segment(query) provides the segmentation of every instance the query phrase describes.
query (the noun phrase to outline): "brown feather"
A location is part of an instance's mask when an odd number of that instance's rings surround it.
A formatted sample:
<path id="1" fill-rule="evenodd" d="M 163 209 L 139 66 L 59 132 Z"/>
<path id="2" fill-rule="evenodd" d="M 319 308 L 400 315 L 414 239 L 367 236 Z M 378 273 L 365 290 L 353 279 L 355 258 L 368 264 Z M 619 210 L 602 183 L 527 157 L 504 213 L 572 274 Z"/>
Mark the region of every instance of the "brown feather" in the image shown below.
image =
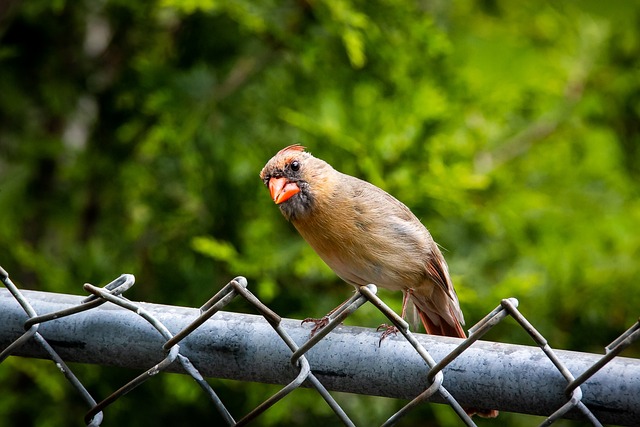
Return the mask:
<path id="1" fill-rule="evenodd" d="M 266 185 L 272 177 L 286 178 L 300 187 L 300 192 L 279 205 L 281 211 L 310 245 L 332 270 L 345 281 L 357 287 L 372 284 L 392 290 L 401 290 L 405 295 L 405 300 L 413 305 L 427 333 L 465 338 L 464 319 L 449 273 L 447 263 L 428 230 L 405 205 L 383 190 L 367 182 L 337 171 L 324 161 L 314 157 L 297 144 L 281 149 L 266 165 L 259 175 Z"/>
<path id="2" fill-rule="evenodd" d="M 297 179 L 301 187 L 308 185 L 307 192 L 314 205 L 306 211 L 296 211 L 292 205 L 282 204 L 281 209 L 303 237 L 326 263 L 345 281 L 355 286 L 363 286 L 371 283 L 393 290 L 412 290 L 411 301 L 422 314 L 423 322 L 428 331 L 456 336 L 465 336 L 461 326 L 464 320 L 445 260 L 429 232 L 406 206 L 388 193 L 365 181 L 336 171 L 327 163 L 304 151 L 304 146 L 292 145 L 279 151 L 267 164 L 261 173 L 262 180 L 285 174 L 290 163 L 297 159 L 302 165 Z"/>

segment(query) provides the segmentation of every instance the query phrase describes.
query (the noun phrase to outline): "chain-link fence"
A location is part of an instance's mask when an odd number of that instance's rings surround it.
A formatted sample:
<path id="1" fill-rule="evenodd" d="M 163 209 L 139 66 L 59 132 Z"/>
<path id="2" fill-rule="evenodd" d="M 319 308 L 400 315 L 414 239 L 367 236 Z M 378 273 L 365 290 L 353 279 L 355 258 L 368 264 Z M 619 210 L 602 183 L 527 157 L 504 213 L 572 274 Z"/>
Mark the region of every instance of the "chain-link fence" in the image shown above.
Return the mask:
<path id="1" fill-rule="evenodd" d="M 0 363 L 11 355 L 52 359 L 89 406 L 84 422 L 91 426 L 100 426 L 104 415 L 103 410 L 159 372 L 181 372 L 193 377 L 229 425 L 243 425 L 255 419 L 274 404 L 299 387 L 313 387 L 344 425 L 354 425 L 349 416 L 330 394 L 328 390 L 410 399 L 409 403 L 381 424 L 394 425 L 422 402 L 447 403 L 466 426 L 476 425 L 463 408 L 482 408 L 549 416 L 541 425 L 550 425 L 561 418 L 578 418 L 598 427 L 603 424 L 640 425 L 640 360 L 620 357 L 619 353 L 640 337 L 640 320 L 607 346 L 603 355 L 554 350 L 518 309 L 518 301 L 512 298 L 502 300 L 498 306 L 469 330 L 470 336 L 465 340 L 411 333 L 406 322 L 377 297 L 375 285 L 364 287 L 329 317 L 327 325 L 309 339 L 309 328 L 300 325 L 300 321 L 282 318 L 247 290 L 247 280 L 240 276 L 229 283 L 198 310 L 129 301 L 122 294 L 134 284 L 134 276 L 125 274 L 102 288 L 84 284 L 88 297 L 19 290 L 0 266 L 0 277 L 6 288 L 0 292 Z M 281 384 L 283 388 L 237 421 L 204 377 L 213 377 Z M 99 402 L 86 389 L 65 362 L 91 363 L 145 369 L 141 374 Z M 342 326 L 343 320 L 367 303 L 376 307 L 398 328 L 399 334 L 380 341 L 380 334 L 372 329 Z M 530 335 L 537 347 L 477 341 L 488 331 L 509 316 Z M 247 299 L 259 316 L 219 311 L 236 297 Z"/>

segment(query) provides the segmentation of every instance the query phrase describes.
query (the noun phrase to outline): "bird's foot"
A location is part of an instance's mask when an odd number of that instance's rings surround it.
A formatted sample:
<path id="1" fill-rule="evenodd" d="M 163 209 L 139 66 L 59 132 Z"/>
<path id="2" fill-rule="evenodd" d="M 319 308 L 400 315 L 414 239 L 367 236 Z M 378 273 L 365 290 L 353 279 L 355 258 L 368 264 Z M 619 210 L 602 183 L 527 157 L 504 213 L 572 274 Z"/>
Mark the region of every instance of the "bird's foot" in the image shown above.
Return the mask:
<path id="1" fill-rule="evenodd" d="M 326 326 L 329 322 L 329 317 L 328 315 L 319 319 L 313 318 L 307 318 L 303 320 L 302 320 L 301 324 L 309 323 L 313 323 L 314 325 L 310 333 L 310 337 L 313 337 L 318 331 Z"/>
<path id="2" fill-rule="evenodd" d="M 399 331 L 397 327 L 393 325 L 383 324 L 382 324 L 375 330 L 378 331 L 383 331 L 380 337 L 379 343 L 379 347 L 380 347 L 383 340 L 391 335 L 397 335 L 398 331 Z"/>

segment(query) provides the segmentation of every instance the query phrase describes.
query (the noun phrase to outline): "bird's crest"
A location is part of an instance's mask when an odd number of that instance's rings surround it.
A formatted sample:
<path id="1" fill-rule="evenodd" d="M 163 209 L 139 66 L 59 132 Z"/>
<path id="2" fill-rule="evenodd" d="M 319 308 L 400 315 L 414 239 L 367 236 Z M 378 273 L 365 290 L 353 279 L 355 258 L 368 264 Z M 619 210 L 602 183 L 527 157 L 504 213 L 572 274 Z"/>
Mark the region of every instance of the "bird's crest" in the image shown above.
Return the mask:
<path id="1" fill-rule="evenodd" d="M 278 156 L 285 154 L 289 152 L 304 152 L 306 148 L 306 147 L 303 146 L 299 144 L 293 144 L 282 149 L 277 153 L 277 157 Z"/>

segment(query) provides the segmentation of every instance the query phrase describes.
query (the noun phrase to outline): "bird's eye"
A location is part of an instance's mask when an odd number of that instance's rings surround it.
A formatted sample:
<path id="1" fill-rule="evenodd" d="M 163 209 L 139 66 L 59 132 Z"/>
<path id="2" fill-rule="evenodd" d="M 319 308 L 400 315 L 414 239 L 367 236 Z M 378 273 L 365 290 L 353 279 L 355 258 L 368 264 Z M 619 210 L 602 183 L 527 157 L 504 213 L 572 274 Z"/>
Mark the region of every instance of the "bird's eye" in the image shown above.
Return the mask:
<path id="1" fill-rule="evenodd" d="M 294 172 L 299 170 L 300 169 L 300 165 L 299 161 L 295 160 L 294 160 L 290 165 L 291 170 L 294 171 Z"/>

